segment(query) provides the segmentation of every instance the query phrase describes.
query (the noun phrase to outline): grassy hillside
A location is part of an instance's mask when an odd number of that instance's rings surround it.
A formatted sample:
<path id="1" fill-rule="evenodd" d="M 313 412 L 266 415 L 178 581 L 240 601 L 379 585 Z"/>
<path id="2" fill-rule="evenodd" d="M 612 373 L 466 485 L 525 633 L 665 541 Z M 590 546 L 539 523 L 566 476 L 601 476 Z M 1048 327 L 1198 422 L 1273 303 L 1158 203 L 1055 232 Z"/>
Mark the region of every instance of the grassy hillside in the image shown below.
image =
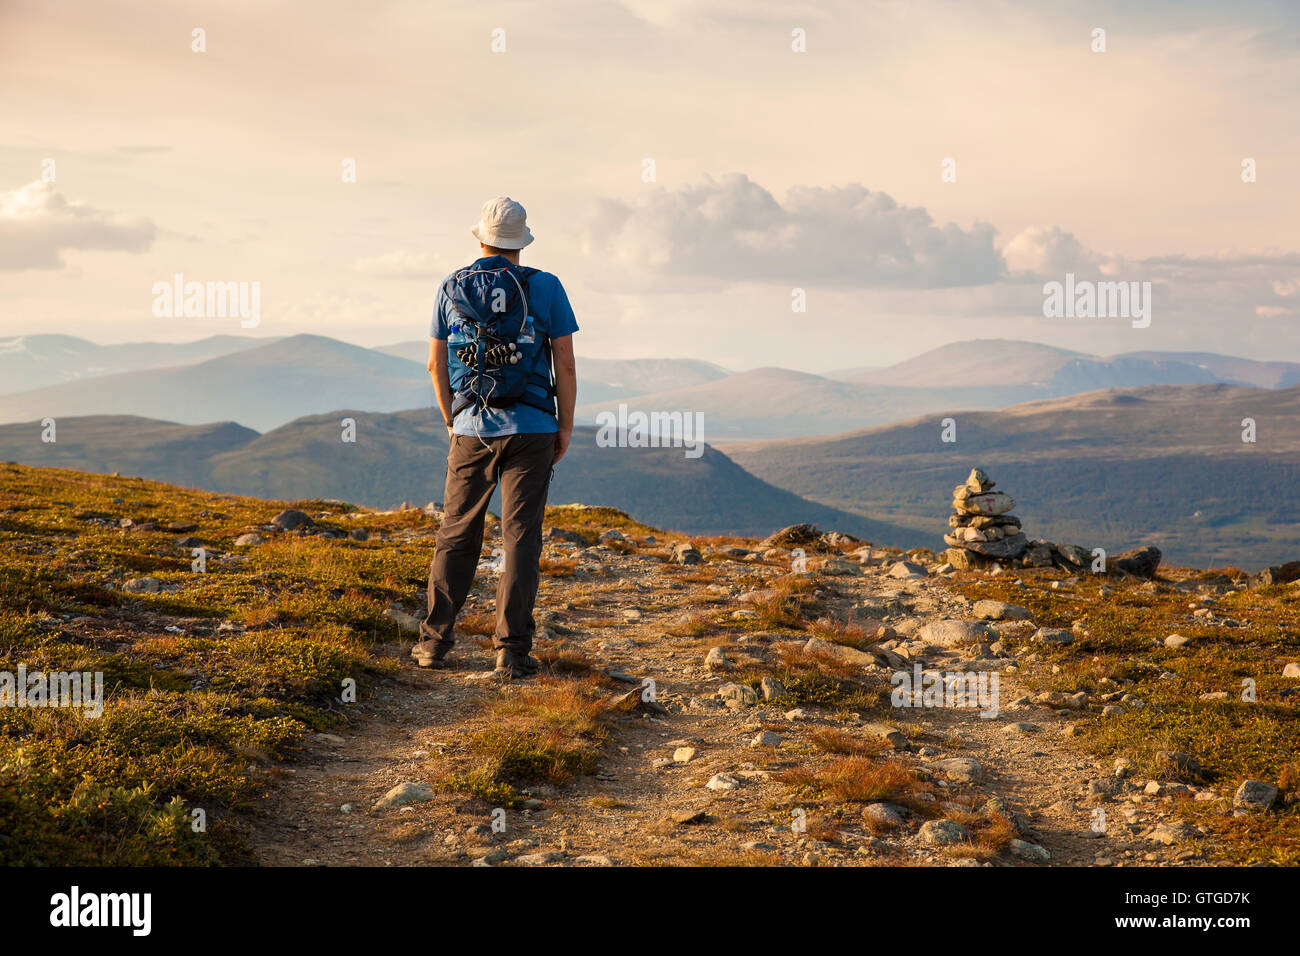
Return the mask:
<path id="1" fill-rule="evenodd" d="M 341 502 L 264 500 L 184 490 L 138 479 L 0 464 L 0 672 L 100 671 L 106 692 L 102 714 L 46 707 L 0 707 L 0 865 L 629 865 L 949 865 L 960 858 L 1006 865 L 1296 864 L 1300 857 L 1300 769 L 1293 746 L 1300 720 L 1293 668 L 1297 646 L 1297 584 L 1250 589 L 1243 576 L 1166 569 L 1152 582 L 1030 568 L 1014 575 L 967 572 L 900 581 L 878 552 L 816 542 L 809 574 L 792 571 L 789 550 L 759 553 L 748 538 L 697 539 L 699 563 L 678 565 L 664 533 L 608 508 L 548 508 L 547 524 L 594 537 L 611 526 L 625 536 L 605 547 L 548 539 L 542 562 L 537 652 L 544 674 L 526 684 L 502 686 L 474 679 L 489 659 L 494 580 L 480 575 L 461 620 L 455 660 L 445 672 L 415 669 L 391 611 L 417 609 L 437 520 L 419 510 L 375 514 Z M 892 674 L 912 666 L 1000 670 L 1002 711 L 993 721 L 962 705 L 900 709 L 891 702 Z M 978 598 L 1015 602 L 1032 620 L 994 619 L 987 644 L 939 647 L 920 629 L 975 617 Z M 1234 794 L 1245 779 L 1276 787 L 1270 805 L 1234 813 Z M 313 518 L 307 531 L 279 531 L 268 520 L 290 503 Z M 498 808 L 509 810 L 509 830 L 501 839 L 473 825 Z M 941 847 L 924 836 L 934 826 L 960 829 Z M 1061 628 L 1069 641 L 1035 641 L 1038 626 Z M 385 798 L 407 787 L 422 790 L 398 810 Z M 654 707 L 642 695 L 641 674 L 658 680 Z M 206 568 L 191 566 L 193 538 L 209 552 Z M 1097 807 L 1107 811 L 1105 834 L 1089 833 Z M 783 822 L 798 810 L 806 835 Z M 250 530 L 264 540 L 236 544 Z"/>
<path id="2" fill-rule="evenodd" d="M 282 504 L 181 490 L 145 481 L 3 465 L 0 472 L 0 663 L 2 671 L 103 671 L 109 702 L 98 720 L 68 709 L 0 708 L 0 819 L 5 821 L 0 860 L 12 864 L 164 864 L 240 862 L 244 857 L 240 812 L 264 795 L 278 762 L 293 752 L 305 732 L 331 727 L 345 677 L 365 685 L 384 669 L 367 655 L 366 644 L 384 626 L 385 603 L 420 581 L 424 556 L 360 542 L 283 539 L 252 555 L 237 554 L 231 542 L 240 532 L 268 523 Z M 191 553 L 166 526 L 173 521 L 188 525 L 213 555 L 205 573 L 193 572 Z M 147 576 L 161 583 L 156 593 L 127 593 L 125 583 Z M 194 830 L 194 809 L 206 812 L 207 832 Z M 321 503 L 299 503 L 319 515 Z"/>
<path id="3" fill-rule="evenodd" d="M 957 442 L 943 443 L 936 417 L 824 438 L 727 446 L 730 455 L 759 477 L 817 501 L 870 515 L 891 515 L 891 520 L 939 535 L 945 527 L 948 492 L 976 462 L 1017 499 L 1028 534 L 1115 550 L 1155 542 L 1176 562 L 1203 566 L 1229 564 L 1251 569 L 1297 557 L 1300 538 L 1300 504 L 1293 491 L 1300 486 L 1300 389 L 1272 391 L 1224 386 L 1175 386 L 1112 391 L 1022 405 L 1002 411 L 956 413 Z M 1258 442 L 1243 444 L 1241 421 L 1255 418 Z"/>

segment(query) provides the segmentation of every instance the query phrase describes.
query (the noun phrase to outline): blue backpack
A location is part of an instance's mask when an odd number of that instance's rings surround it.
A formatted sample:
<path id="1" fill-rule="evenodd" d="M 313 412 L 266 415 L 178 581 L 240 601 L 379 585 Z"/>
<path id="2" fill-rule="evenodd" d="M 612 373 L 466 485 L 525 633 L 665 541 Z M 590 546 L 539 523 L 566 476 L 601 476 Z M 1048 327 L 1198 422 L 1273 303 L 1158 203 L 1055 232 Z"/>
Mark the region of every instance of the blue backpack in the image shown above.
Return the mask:
<path id="1" fill-rule="evenodd" d="M 493 256 L 452 274 L 441 288 L 452 309 L 448 338 L 448 369 L 453 398 L 453 416 L 472 405 L 481 409 L 507 407 L 522 402 L 556 416 L 554 384 L 551 379 L 546 335 L 538 329 L 528 306 L 528 278 L 538 270 L 511 264 L 505 257 Z"/>

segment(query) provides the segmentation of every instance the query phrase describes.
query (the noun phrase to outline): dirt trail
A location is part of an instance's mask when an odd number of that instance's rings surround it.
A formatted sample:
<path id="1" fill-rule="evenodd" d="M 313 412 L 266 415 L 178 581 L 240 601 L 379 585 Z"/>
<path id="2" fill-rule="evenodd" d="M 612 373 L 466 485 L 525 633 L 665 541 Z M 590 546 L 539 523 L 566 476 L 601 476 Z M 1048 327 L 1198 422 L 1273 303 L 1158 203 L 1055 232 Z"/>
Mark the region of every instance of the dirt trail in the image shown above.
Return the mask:
<path id="1" fill-rule="evenodd" d="M 491 833 L 492 809 L 480 800 L 446 793 L 405 807 L 373 810 L 375 802 L 398 783 L 430 783 L 473 734 L 489 725 L 481 706 L 490 696 L 514 691 L 469 678 L 490 666 L 490 652 L 478 641 L 461 639 L 450 671 L 423 671 L 409 664 L 353 710 L 350 725 L 330 735 L 313 735 L 302 760 L 278 769 L 278 784 L 254 827 L 253 842 L 263 863 L 274 865 L 425 865 L 429 864 L 612 865 L 755 862 L 830 865 L 970 865 L 977 862 L 919 840 L 919 818 L 886 832 L 867 828 L 859 805 L 804 799 L 772 775 L 802 763 L 828 759 L 810 743 L 810 734 L 830 728 L 870 738 L 874 723 L 889 722 L 907 736 L 894 758 L 932 777 L 939 800 L 959 800 L 977 812 L 993 796 L 1020 815 L 1021 838 L 1048 851 L 1048 860 L 1023 859 L 1005 848 L 983 860 L 998 865 L 1172 864 L 1179 852 L 1145 836 L 1167 810 L 1160 799 L 1107 794 L 1119 781 L 1072 746 L 1066 730 L 1073 714 L 1026 702 L 1025 671 L 1005 668 L 1009 660 L 967 658 L 964 651 L 930 648 L 920 655 L 926 667 L 945 671 L 998 670 L 1000 713 L 990 720 L 967 708 L 896 709 L 886 715 L 850 715 L 804 705 L 802 720 L 767 706 L 724 708 L 712 695 L 734 676 L 709 671 L 703 660 L 710 641 L 666 636 L 693 611 L 733 609 L 745 613 L 736 579 L 752 580 L 754 564 L 713 558 L 713 582 L 683 581 L 683 570 L 643 555 L 597 547 L 578 555 L 592 574 L 544 580 L 539 615 L 602 666 L 653 680 L 667 712 L 620 715 L 595 773 L 565 787 L 524 787 L 529 808 L 506 811 L 504 832 Z M 816 597 L 817 612 L 842 620 L 888 621 L 906 629 L 924 621 L 971 618 L 970 604 L 935 578 L 893 578 L 885 565 L 829 579 Z M 948 779 L 933 765 L 949 758 L 974 758 L 982 769 L 971 783 Z M 751 633 L 730 646 L 767 655 L 778 642 Z M 718 773 L 739 781 L 737 789 L 713 790 L 703 786 Z M 805 832 L 790 825 L 801 806 L 818 825 Z M 782 738 L 776 748 L 750 746 L 764 729 Z M 688 763 L 670 762 L 678 746 L 696 748 Z M 1106 811 L 1106 833 L 1093 833 L 1094 810 Z M 471 609 L 490 608 L 490 597 L 475 597 Z M 408 645 L 393 643 L 386 651 L 400 658 Z M 1177 862 L 1195 862 L 1184 848 Z"/>

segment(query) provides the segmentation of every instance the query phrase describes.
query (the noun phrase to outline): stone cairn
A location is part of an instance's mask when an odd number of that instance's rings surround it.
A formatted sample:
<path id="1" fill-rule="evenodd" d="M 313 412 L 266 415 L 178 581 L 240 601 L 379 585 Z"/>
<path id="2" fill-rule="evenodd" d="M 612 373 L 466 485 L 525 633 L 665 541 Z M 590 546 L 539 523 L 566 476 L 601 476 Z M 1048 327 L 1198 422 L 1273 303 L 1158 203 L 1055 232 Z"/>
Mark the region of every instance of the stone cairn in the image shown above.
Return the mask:
<path id="1" fill-rule="evenodd" d="M 948 520 L 950 531 L 944 538 L 949 547 L 945 558 L 956 569 L 971 569 L 987 567 L 995 561 L 1011 562 L 1023 555 L 1029 543 L 1021 528 L 1021 518 L 1010 514 L 1016 503 L 1010 495 L 1002 491 L 994 491 L 995 484 L 981 469 L 973 468 L 964 484 L 956 486 L 953 493 L 953 513 Z"/>
<path id="2" fill-rule="evenodd" d="M 1094 564 L 1093 550 L 1066 543 L 1057 544 L 1041 539 L 1029 540 L 1022 530 L 1020 518 L 1010 513 L 1017 503 L 1010 495 L 1002 491 L 994 491 L 995 484 L 983 470 L 974 467 L 965 483 L 956 487 L 953 494 L 953 513 L 948 520 L 950 531 L 943 537 L 949 547 L 945 554 L 946 561 L 958 570 L 988 569 L 996 565 L 1015 567 L 1056 567 L 1069 571 L 1089 570 Z M 1161 559 L 1161 552 L 1154 546 L 1125 551 L 1110 562 L 1110 569 L 1141 577 L 1153 577 Z"/>

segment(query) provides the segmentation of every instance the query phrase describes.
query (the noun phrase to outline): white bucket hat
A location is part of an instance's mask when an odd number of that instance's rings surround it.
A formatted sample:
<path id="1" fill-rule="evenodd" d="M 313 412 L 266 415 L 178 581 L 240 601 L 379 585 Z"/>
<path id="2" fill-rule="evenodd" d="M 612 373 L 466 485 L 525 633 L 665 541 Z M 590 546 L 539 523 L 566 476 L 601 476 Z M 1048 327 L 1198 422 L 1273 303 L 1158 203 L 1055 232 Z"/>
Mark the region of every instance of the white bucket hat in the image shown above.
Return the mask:
<path id="1" fill-rule="evenodd" d="M 508 197 L 501 196 L 490 200 L 482 205 L 480 222 L 471 228 L 472 234 L 483 244 L 501 249 L 521 249 L 531 243 L 534 238 L 526 223 L 526 211 L 522 205 Z"/>

